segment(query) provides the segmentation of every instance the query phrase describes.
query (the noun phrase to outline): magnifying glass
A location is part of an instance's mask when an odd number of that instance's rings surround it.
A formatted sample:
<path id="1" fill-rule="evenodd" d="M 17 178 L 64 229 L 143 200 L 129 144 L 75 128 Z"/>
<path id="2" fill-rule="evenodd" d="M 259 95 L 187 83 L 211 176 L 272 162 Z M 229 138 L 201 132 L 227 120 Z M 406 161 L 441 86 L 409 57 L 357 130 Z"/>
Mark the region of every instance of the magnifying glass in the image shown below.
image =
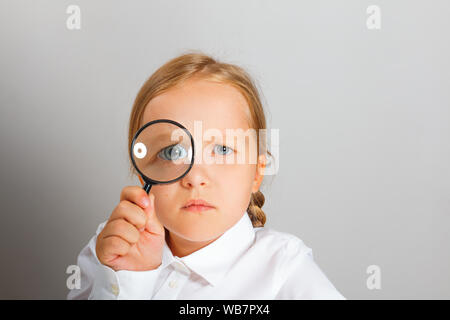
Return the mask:
<path id="1" fill-rule="evenodd" d="M 194 161 L 194 143 L 193 138 L 189 131 L 182 125 L 175 121 L 167 119 L 159 119 L 147 123 L 136 132 L 132 141 L 130 149 L 130 154 L 133 165 L 141 176 L 145 184 L 143 188 L 148 194 L 152 186 L 158 184 L 166 184 L 174 182 L 182 178 L 189 172 L 193 165 Z"/>

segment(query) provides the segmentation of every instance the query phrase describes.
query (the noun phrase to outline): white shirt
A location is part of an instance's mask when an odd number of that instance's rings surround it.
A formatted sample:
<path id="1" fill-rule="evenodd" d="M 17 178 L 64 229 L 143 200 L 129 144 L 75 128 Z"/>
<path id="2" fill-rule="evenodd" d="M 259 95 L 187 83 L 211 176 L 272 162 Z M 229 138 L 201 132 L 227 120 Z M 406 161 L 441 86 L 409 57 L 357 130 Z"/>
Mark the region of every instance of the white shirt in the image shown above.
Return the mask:
<path id="1" fill-rule="evenodd" d="M 96 255 L 95 245 L 97 236 L 103 228 L 107 221 L 100 224 L 95 235 L 79 254 L 77 263 L 81 271 L 81 289 L 71 289 L 66 299 L 193 299 L 237 299 L 346 299 L 336 289 L 314 261 L 311 248 L 307 247 L 301 239 L 291 234 L 277 231 L 266 227 L 254 228 L 246 211 L 238 222 L 212 243 L 182 258 L 173 255 L 169 247 L 164 243 L 162 263 L 157 269 L 145 271 L 114 270 L 100 263 Z"/>

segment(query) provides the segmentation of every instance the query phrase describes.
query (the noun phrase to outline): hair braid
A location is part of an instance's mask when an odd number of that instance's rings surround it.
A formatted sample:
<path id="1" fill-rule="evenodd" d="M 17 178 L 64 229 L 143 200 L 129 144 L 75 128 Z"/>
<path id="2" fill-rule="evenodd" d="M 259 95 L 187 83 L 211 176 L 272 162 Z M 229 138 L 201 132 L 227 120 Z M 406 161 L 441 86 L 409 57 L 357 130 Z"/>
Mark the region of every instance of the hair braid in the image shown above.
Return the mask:
<path id="1" fill-rule="evenodd" d="M 251 199 L 249 205 L 247 209 L 247 212 L 252 222 L 254 228 L 255 227 L 263 227 L 266 221 L 266 216 L 263 210 L 262 209 L 263 204 L 264 206 L 265 198 L 261 191 L 257 191 L 257 192 L 251 194 Z"/>

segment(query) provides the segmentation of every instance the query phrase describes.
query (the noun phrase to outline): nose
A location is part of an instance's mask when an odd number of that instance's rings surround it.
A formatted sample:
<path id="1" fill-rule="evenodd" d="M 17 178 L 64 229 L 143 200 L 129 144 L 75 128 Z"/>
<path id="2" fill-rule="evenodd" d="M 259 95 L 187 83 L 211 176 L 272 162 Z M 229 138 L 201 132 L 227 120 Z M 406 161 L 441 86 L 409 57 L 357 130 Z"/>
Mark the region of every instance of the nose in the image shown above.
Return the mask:
<path id="1" fill-rule="evenodd" d="M 204 165 L 195 163 L 194 164 L 191 169 L 186 176 L 183 177 L 180 181 L 182 186 L 186 188 L 194 188 L 205 187 L 209 185 L 209 181 L 207 177 L 206 171 Z"/>
<path id="2" fill-rule="evenodd" d="M 206 165 L 201 158 L 203 151 L 196 147 L 194 161 L 193 165 L 190 170 L 180 181 L 182 186 L 188 188 L 205 187 L 209 184 L 208 173 L 207 175 L 208 170 L 207 169 L 208 165 Z"/>

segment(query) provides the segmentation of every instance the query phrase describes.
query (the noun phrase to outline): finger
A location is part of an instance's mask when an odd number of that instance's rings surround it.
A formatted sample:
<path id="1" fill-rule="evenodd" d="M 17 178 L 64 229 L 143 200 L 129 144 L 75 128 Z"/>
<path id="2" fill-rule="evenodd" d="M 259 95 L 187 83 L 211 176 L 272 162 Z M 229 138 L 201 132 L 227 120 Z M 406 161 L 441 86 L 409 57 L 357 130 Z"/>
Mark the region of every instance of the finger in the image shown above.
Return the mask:
<path id="1" fill-rule="evenodd" d="M 149 199 L 149 195 L 146 193 L 144 189 L 138 186 L 127 186 L 122 189 L 120 197 L 120 200 L 127 200 L 138 205 L 143 208 L 147 207 L 150 203 Z"/>
<path id="2" fill-rule="evenodd" d="M 123 219 L 118 219 L 108 222 L 106 226 L 103 233 L 103 239 L 113 236 L 117 236 L 121 238 L 131 244 L 136 243 L 139 239 L 140 233 L 136 227 Z"/>
<path id="3" fill-rule="evenodd" d="M 138 229 L 144 228 L 146 224 L 147 216 L 143 209 L 135 204 L 130 202 L 127 200 L 122 200 L 113 211 L 109 219 L 109 221 L 120 219 L 124 219 L 133 225 Z"/>
<path id="4" fill-rule="evenodd" d="M 114 255 L 121 255 L 121 256 L 125 255 L 129 252 L 131 245 L 120 237 L 115 236 L 111 236 L 103 240 L 105 249 L 104 251 L 103 258 L 107 259 Z"/>

